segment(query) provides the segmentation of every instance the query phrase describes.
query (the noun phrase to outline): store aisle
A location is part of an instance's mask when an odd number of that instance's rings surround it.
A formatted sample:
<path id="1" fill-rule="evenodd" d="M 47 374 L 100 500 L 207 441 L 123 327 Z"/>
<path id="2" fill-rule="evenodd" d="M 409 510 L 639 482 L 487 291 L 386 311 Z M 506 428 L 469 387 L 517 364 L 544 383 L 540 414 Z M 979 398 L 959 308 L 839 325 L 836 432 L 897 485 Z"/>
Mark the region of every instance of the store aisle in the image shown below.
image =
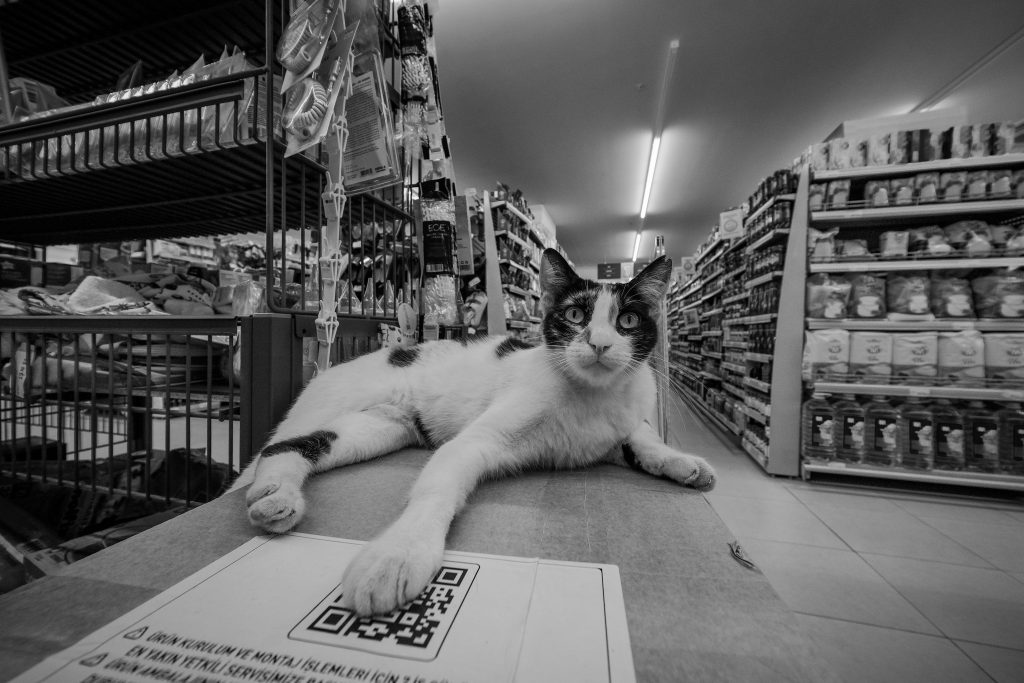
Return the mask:
<path id="1" fill-rule="evenodd" d="M 820 648 L 824 657 L 848 683 L 925 681 L 929 683 L 1024 682 L 1024 506 L 976 499 L 948 499 L 939 496 L 824 485 L 766 475 L 743 451 L 729 445 L 677 398 L 671 404 L 670 443 L 708 459 L 720 475 L 717 487 L 706 498 Z"/>

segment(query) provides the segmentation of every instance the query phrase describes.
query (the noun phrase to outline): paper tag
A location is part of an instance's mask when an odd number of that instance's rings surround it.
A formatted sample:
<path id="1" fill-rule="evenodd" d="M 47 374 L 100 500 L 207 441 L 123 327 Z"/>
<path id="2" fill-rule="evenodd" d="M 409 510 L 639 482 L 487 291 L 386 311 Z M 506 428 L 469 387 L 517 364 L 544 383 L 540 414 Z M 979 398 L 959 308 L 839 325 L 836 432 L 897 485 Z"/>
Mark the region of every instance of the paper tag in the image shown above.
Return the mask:
<path id="1" fill-rule="evenodd" d="M 908 388 L 908 396 L 917 397 L 927 397 L 931 396 L 932 391 L 931 387 L 912 386 Z"/>

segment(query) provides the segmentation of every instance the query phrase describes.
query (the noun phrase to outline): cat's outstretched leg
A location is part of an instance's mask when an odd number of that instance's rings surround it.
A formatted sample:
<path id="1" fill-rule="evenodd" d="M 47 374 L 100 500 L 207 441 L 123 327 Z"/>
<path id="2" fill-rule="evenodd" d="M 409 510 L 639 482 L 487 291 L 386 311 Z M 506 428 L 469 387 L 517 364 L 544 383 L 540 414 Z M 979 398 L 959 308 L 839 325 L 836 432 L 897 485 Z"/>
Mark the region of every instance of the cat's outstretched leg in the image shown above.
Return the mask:
<path id="1" fill-rule="evenodd" d="M 341 415 L 320 429 L 301 435 L 289 436 L 288 423 L 283 423 L 272 441 L 262 449 L 256 466 L 254 479 L 246 494 L 249 519 L 253 525 L 273 533 L 283 533 L 294 527 L 304 515 L 305 503 L 301 488 L 307 477 L 311 474 L 377 457 L 410 445 L 423 444 L 412 413 L 390 405 L 380 405 L 359 412 Z"/>
<path id="2" fill-rule="evenodd" d="M 607 458 L 617 464 L 624 464 L 654 475 L 667 477 L 681 484 L 706 492 L 713 489 L 717 475 L 704 458 L 680 452 L 666 445 L 647 421 L 630 435 L 620 448 L 614 448 Z"/>
<path id="3" fill-rule="evenodd" d="M 410 493 L 409 502 L 400 517 L 379 536 L 367 544 L 347 567 L 342 580 L 344 605 L 363 615 L 388 612 L 416 597 L 440 568 L 447 535 L 451 522 L 479 481 L 490 474 L 507 470 L 524 456 L 516 450 L 515 440 L 503 437 L 500 429 L 483 427 L 480 419 L 437 450 L 425 466 Z"/>

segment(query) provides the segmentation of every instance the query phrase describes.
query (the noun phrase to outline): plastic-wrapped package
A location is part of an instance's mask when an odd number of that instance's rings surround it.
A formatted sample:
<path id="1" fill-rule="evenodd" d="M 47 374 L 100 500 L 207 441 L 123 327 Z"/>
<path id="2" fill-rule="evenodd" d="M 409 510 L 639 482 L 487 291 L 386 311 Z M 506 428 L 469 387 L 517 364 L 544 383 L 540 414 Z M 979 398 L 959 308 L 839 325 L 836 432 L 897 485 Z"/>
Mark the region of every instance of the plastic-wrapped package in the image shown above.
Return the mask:
<path id="1" fill-rule="evenodd" d="M 905 230 L 897 230 L 883 232 L 880 238 L 881 257 L 886 258 L 902 258 L 907 256 L 909 247 L 909 232 Z"/>
<path id="2" fill-rule="evenodd" d="M 853 317 L 859 318 L 878 319 L 886 317 L 886 281 L 884 275 L 868 273 L 860 273 L 852 276 L 851 281 L 851 294 L 850 311 Z"/>
<path id="3" fill-rule="evenodd" d="M 850 371 L 850 332 L 839 329 L 805 331 L 805 342 L 802 360 L 802 376 L 805 381 L 844 379 Z"/>
<path id="4" fill-rule="evenodd" d="M 986 197 L 991 176 L 991 172 L 984 170 L 968 171 L 965 190 L 966 198 L 971 199 L 982 199 Z"/>
<path id="5" fill-rule="evenodd" d="M 849 199 L 850 183 L 849 179 L 842 179 L 829 182 L 827 190 L 827 205 L 829 209 L 838 209 L 846 207 Z"/>
<path id="6" fill-rule="evenodd" d="M 1024 333 L 990 333 L 984 335 L 986 377 L 998 380 L 1010 380 L 1018 382 L 1024 381 Z"/>
<path id="7" fill-rule="evenodd" d="M 839 319 L 847 317 L 851 290 L 851 283 L 843 276 L 830 275 L 825 273 L 817 273 L 808 278 L 806 286 L 806 313 L 809 318 L 830 319 Z"/>
<path id="8" fill-rule="evenodd" d="M 850 373 L 858 377 L 859 381 L 888 383 L 893 371 L 893 339 L 891 334 L 876 332 L 855 331 L 850 334 Z"/>
<path id="9" fill-rule="evenodd" d="M 910 384 L 932 382 L 937 374 L 938 352 L 938 340 L 937 333 L 933 331 L 916 333 L 893 333 L 893 375 L 900 378 L 901 382 Z"/>
<path id="10" fill-rule="evenodd" d="M 889 185 L 888 181 L 868 181 L 865 185 L 865 198 L 869 206 L 874 207 L 883 207 L 889 205 Z"/>
<path id="11" fill-rule="evenodd" d="M 974 318 L 974 312 L 970 282 L 962 278 L 937 273 L 933 278 L 931 289 L 931 311 L 937 318 Z"/>
<path id="12" fill-rule="evenodd" d="M 989 274 L 976 278 L 972 282 L 972 287 L 976 312 L 979 317 L 1006 318 L 1011 318 L 1015 319 L 1024 318 L 1024 272 L 1006 270 Z"/>
<path id="13" fill-rule="evenodd" d="M 926 273 L 911 272 L 909 273 L 894 273 L 889 277 L 887 292 L 888 317 L 897 319 L 902 316 L 921 317 L 931 317 L 930 308 L 930 292 L 931 282 Z"/>
<path id="14" fill-rule="evenodd" d="M 890 181 L 890 186 L 889 190 L 891 203 L 897 205 L 903 205 L 912 204 L 914 199 L 914 186 L 912 178 L 897 178 Z"/>
<path id="15" fill-rule="evenodd" d="M 818 211 L 823 210 L 826 187 L 825 183 L 812 183 L 809 187 L 809 211 Z"/>
<path id="16" fill-rule="evenodd" d="M 290 72 L 301 78 L 317 68 L 327 46 L 332 33 L 336 28 L 336 20 L 341 5 L 340 0 L 312 0 L 307 3 L 300 3 L 291 16 L 278 42 L 276 56 L 279 62 Z"/>
<path id="17" fill-rule="evenodd" d="M 964 330 L 956 332 L 939 332 L 938 337 L 938 378 L 960 385 L 983 385 L 985 377 L 984 355 L 984 340 L 981 332 L 974 330 Z"/>
<path id="18" fill-rule="evenodd" d="M 914 179 L 914 184 L 919 203 L 928 203 L 937 201 L 940 181 L 939 174 L 934 172 L 918 174 Z"/>
<path id="19" fill-rule="evenodd" d="M 358 193 L 391 185 L 401 181 L 391 110 L 386 91 L 382 54 L 375 49 L 356 55 L 353 69 L 352 88 L 347 111 L 349 133 L 344 156 L 345 186 L 350 193 Z"/>

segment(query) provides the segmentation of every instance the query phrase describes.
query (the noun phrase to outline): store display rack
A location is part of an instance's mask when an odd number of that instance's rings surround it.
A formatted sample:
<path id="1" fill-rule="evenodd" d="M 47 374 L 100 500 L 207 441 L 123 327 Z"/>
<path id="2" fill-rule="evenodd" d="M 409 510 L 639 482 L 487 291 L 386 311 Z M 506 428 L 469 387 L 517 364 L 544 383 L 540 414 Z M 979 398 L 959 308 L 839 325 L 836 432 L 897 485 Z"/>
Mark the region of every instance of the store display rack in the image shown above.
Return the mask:
<path id="1" fill-rule="evenodd" d="M 745 217 L 743 233 L 729 240 L 712 237 L 710 244 L 696 257 L 696 273 L 691 281 L 674 285 L 669 294 L 670 373 L 687 404 L 718 427 L 768 473 L 787 476 L 799 475 L 798 432 L 800 393 L 800 358 L 788 352 L 800 346 L 805 268 L 807 178 L 805 173 L 794 188 L 792 180 L 772 183 L 772 189 L 759 194 L 761 202 Z M 778 286 L 777 295 L 768 310 L 751 311 L 751 300 L 767 285 Z M 779 265 L 764 272 L 753 264 L 764 259 L 767 248 L 785 248 L 782 259 L 774 252 Z M 773 354 L 751 348 L 762 336 L 770 334 L 776 350 Z"/>
<path id="2" fill-rule="evenodd" d="M 809 211 L 809 225 L 819 230 L 838 230 L 840 237 L 851 235 L 874 243 L 883 231 L 931 225 L 944 225 L 975 218 L 991 225 L 1024 225 L 1024 201 L 1006 193 L 994 198 L 990 192 L 973 200 L 922 202 L 916 197 L 906 205 L 867 206 L 865 201 L 847 202 L 846 207 Z M 841 376 L 806 383 L 805 400 L 815 391 L 831 396 L 884 397 L 900 402 L 909 399 L 948 399 L 955 408 L 969 401 L 983 401 L 990 412 L 1003 402 L 1024 402 L 1024 381 L 984 379 L 965 384 L 937 378 L 932 383 L 920 378 L 915 384 Z M 1024 476 L 1008 472 L 985 472 L 966 469 L 924 469 L 897 462 L 890 466 L 802 457 L 802 471 L 805 479 L 824 476 L 910 482 L 946 488 L 966 487 L 1024 491 Z M 979 256 L 957 251 L 939 256 L 908 255 L 891 258 L 809 258 L 808 273 L 854 273 L 928 271 L 990 272 L 1002 269 L 1019 269 L 1024 263 L 1024 255 L 992 249 L 988 255 Z M 1024 167 L 1024 154 L 1011 154 L 810 172 L 812 184 L 850 180 L 851 197 L 859 197 L 864 183 L 872 179 L 907 177 L 925 173 Z M 833 329 L 866 332 L 956 332 L 970 330 L 987 333 L 1024 333 L 1024 318 L 1000 318 L 909 320 L 843 318 L 839 319 L 806 318 L 804 324 L 808 332 Z"/>

